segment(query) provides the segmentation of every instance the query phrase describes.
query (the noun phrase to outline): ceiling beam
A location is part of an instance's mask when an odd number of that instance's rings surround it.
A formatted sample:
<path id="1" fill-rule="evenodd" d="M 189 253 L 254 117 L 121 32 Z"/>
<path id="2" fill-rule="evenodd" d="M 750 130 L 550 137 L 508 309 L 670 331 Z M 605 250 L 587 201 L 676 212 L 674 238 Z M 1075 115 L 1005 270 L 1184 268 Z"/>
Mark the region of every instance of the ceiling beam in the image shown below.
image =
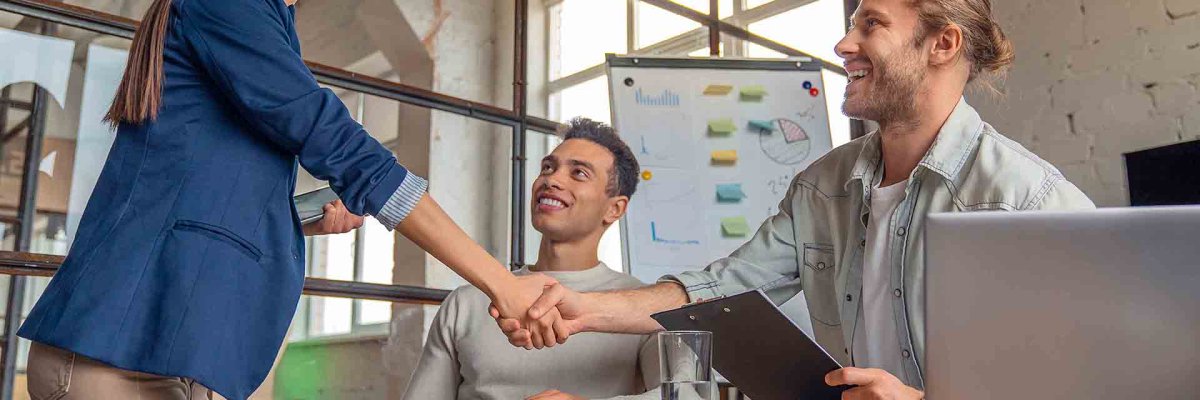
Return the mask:
<path id="1" fill-rule="evenodd" d="M 707 46 L 707 28 L 702 26 L 631 52 L 630 55 L 672 55 L 687 54 L 693 51 L 701 49 Z M 775 0 L 722 19 L 727 24 L 742 26 L 746 26 L 814 2 L 817 0 Z M 605 64 L 600 63 L 573 74 L 550 81 L 547 85 L 547 90 L 551 93 L 557 92 L 569 87 L 589 81 L 605 74 Z M 834 65 L 833 71 L 844 75 L 844 71 L 841 66 Z M 801 57 L 809 57 L 815 60 L 820 59 L 795 50 Z M 827 67 L 832 63 L 822 62 Z"/>
<path id="2" fill-rule="evenodd" d="M 697 11 L 670 0 L 640 0 L 647 3 L 692 20 L 704 25 L 716 24 L 721 32 L 747 41 L 786 55 L 794 57 L 809 57 L 820 63 L 824 68 L 844 76 L 846 74 L 842 66 L 779 43 L 753 33 L 741 27 L 722 20 L 712 18 L 707 14 Z"/>

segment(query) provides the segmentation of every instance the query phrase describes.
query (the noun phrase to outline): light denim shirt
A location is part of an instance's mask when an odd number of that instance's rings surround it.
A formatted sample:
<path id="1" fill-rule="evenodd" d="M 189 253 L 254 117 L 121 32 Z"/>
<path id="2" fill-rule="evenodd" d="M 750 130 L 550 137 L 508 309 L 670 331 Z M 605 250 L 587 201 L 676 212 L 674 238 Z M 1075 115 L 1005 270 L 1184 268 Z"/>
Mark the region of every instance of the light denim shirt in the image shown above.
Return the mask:
<path id="1" fill-rule="evenodd" d="M 881 144 L 878 131 L 836 148 L 796 176 L 776 215 L 766 220 L 751 239 L 727 257 L 713 262 L 707 268 L 662 278 L 683 284 L 692 302 L 762 288 L 777 305 L 802 292 L 808 304 L 816 340 L 843 365 L 853 365 L 850 355 L 863 285 L 863 260 L 870 202 L 870 189 L 881 181 Z M 904 200 L 893 215 L 891 280 L 894 293 L 893 307 L 904 363 L 904 376 L 897 377 L 909 386 L 924 389 L 921 367 L 925 349 L 924 302 L 924 238 L 922 232 L 927 214 L 943 212 L 1091 209 L 1095 205 L 1051 165 L 995 131 L 962 99 L 945 123 L 932 146 L 908 179 Z"/>

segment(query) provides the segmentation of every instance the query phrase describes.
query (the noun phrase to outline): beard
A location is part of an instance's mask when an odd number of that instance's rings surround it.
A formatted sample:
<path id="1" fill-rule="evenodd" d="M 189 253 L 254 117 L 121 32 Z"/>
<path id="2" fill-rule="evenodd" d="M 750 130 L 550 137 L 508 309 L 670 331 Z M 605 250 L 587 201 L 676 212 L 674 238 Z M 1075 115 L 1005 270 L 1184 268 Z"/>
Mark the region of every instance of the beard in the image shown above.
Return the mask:
<path id="1" fill-rule="evenodd" d="M 909 121 L 915 119 L 917 113 L 915 98 L 926 75 L 924 54 L 917 48 L 905 46 L 904 50 L 894 52 L 879 63 L 873 63 L 873 69 L 867 77 L 861 79 L 871 79 L 870 85 L 859 89 L 852 98 L 848 89 L 842 109 L 844 114 L 852 118 L 876 121 L 882 125 L 898 121 Z"/>

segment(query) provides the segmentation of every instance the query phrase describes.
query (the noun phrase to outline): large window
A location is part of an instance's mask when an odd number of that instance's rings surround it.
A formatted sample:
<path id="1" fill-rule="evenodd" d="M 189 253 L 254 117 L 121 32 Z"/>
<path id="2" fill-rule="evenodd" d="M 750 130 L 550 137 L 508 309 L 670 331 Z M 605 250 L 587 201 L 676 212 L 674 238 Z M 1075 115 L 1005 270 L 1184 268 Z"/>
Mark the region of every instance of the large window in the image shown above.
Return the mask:
<path id="1" fill-rule="evenodd" d="M 602 53 L 671 55 L 704 57 L 709 55 L 707 27 L 646 2 L 637 0 L 627 1 L 566 0 L 550 5 L 548 25 L 550 44 L 549 118 L 563 122 L 578 115 L 605 122 L 611 120 L 607 78 L 604 73 Z M 718 17 L 768 39 L 827 61 L 840 61 L 832 49 L 845 33 L 844 3 L 840 0 L 720 0 Z M 840 111 L 845 85 L 845 77 L 826 69 L 824 73 L 834 146 L 850 141 L 850 121 Z M 719 49 L 722 57 L 781 58 L 785 55 L 723 33 Z M 607 231 L 600 245 L 601 260 L 616 270 L 623 270 L 619 222 Z M 708 14 L 707 0 L 677 0 L 680 5 Z M 621 18 L 604 18 L 605 24 L 588 23 L 601 16 L 617 15 Z M 527 247 L 536 255 L 537 240 L 528 240 Z M 548 137 L 546 151 L 550 151 L 557 142 Z M 536 232 L 526 237 L 537 238 Z"/>

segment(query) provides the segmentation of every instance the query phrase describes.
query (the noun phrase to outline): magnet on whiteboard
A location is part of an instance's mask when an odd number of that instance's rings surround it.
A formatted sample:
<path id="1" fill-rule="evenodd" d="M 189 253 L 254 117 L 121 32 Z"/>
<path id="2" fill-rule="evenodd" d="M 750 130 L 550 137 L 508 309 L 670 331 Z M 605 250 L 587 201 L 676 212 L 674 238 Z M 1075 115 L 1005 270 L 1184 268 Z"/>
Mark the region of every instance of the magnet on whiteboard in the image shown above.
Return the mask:
<path id="1" fill-rule="evenodd" d="M 641 176 L 643 180 L 648 181 L 653 177 L 653 174 L 648 170 L 642 172 Z"/>

